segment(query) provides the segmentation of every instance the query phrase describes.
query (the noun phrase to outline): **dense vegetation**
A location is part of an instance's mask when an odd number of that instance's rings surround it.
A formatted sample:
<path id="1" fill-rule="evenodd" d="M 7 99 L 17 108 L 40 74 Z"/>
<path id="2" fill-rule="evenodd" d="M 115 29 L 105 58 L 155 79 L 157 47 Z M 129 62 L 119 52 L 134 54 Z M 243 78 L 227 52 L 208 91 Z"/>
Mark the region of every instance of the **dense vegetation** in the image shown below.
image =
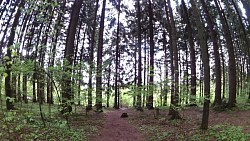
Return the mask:
<path id="1" fill-rule="evenodd" d="M 76 0 L 72 1 L 62 0 L 0 0 L 0 40 L 0 81 L 1 119 L 4 126 L 0 133 L 0 137 L 6 139 L 15 139 L 12 134 L 21 129 L 26 132 L 35 129 L 39 133 L 26 136 L 18 135 L 22 140 L 39 138 L 48 132 L 54 131 L 59 133 L 50 136 L 60 136 L 61 132 L 67 132 L 66 136 L 76 140 L 84 129 L 76 131 L 70 125 L 85 108 L 86 113 L 94 109 L 97 113 L 103 112 L 103 107 L 111 107 L 117 109 L 126 106 L 134 107 L 137 111 L 150 110 L 157 108 L 169 109 L 169 114 L 172 120 L 184 119 L 180 112 L 184 107 L 202 107 L 202 121 L 199 128 L 207 130 L 209 126 L 209 113 L 212 109 L 218 111 L 231 110 L 242 105 L 249 106 L 250 96 L 250 0 L 230 0 L 226 1 L 214 0 L 87 0 Z M 8 135 L 3 137 L 2 131 L 7 129 Z M 102 122 L 99 118 L 96 122 Z M 233 132 L 237 129 L 232 127 Z M 26 125 L 20 127 L 21 123 Z M 241 99 L 240 103 L 237 99 Z"/>

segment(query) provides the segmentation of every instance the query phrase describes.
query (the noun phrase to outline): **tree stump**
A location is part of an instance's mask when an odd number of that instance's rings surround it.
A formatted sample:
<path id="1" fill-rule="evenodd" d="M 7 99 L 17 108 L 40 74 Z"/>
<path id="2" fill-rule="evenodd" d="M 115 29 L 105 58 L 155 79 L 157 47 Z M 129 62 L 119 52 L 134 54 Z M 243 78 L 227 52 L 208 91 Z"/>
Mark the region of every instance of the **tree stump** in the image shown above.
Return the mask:
<path id="1" fill-rule="evenodd" d="M 126 113 L 121 113 L 123 114 L 119 117 L 122 118 L 127 118 L 128 116 L 128 114 Z"/>

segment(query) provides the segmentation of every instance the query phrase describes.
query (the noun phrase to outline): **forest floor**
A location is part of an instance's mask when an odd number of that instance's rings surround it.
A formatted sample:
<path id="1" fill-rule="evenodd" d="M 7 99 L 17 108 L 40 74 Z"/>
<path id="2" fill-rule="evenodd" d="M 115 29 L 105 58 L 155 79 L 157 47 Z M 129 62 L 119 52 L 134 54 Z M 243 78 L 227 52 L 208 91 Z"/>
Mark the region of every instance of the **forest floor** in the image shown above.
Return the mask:
<path id="1" fill-rule="evenodd" d="M 130 123 L 129 123 L 127 118 L 121 118 L 122 113 L 131 113 L 131 111 L 130 109 L 126 109 L 122 108 L 118 110 L 113 110 L 105 113 L 105 117 L 104 124 L 100 131 L 99 131 L 97 135 L 93 136 L 94 137 L 89 140 L 94 141 L 144 141 L 145 139 L 143 137 L 142 133 L 139 132 L 137 128 Z"/>
<path id="2" fill-rule="evenodd" d="M 212 109 L 210 109 L 209 123 L 209 129 L 206 131 L 200 130 L 202 115 L 202 108 L 198 107 L 183 107 L 179 112 L 182 118 L 181 120 L 170 120 L 171 116 L 168 115 L 168 108 L 160 108 L 158 117 L 155 116 L 155 110 L 150 110 L 144 109 L 144 112 L 137 111 L 133 108 L 122 108 L 118 110 L 114 110 L 113 108 L 103 108 L 104 112 L 102 113 L 98 113 L 93 110 L 86 115 L 85 110 L 83 106 L 77 106 L 68 117 L 68 123 L 65 117 L 59 114 L 57 106 L 52 106 L 51 113 L 50 115 L 49 112 L 48 105 L 43 105 L 43 110 L 46 126 L 44 127 L 40 116 L 38 104 L 18 105 L 19 110 L 8 112 L 4 110 L 0 110 L 0 141 L 14 141 L 39 140 L 43 141 L 47 140 L 54 141 L 133 141 L 250 141 L 250 104 L 242 104 L 231 110 L 227 110 L 219 112 Z M 128 118 L 120 118 L 122 113 L 128 113 Z"/>
<path id="3" fill-rule="evenodd" d="M 182 120 L 170 120 L 170 116 L 168 114 L 168 110 L 161 109 L 158 117 L 155 116 L 154 110 L 145 110 L 142 112 L 136 111 L 135 109 L 131 109 L 109 110 L 104 113 L 104 122 L 97 134 L 89 138 L 90 141 L 193 141 L 237 141 L 250 141 L 250 109 L 249 111 L 250 105 L 245 105 L 246 108 L 236 108 L 232 110 L 223 111 L 219 112 L 218 111 L 210 110 L 209 126 L 209 130 L 205 131 L 200 130 L 201 121 L 202 117 L 202 109 L 197 107 L 193 107 L 185 108 L 180 111 L 180 115 L 182 116 Z M 128 114 L 128 118 L 120 118 L 121 114 L 125 112 Z"/>

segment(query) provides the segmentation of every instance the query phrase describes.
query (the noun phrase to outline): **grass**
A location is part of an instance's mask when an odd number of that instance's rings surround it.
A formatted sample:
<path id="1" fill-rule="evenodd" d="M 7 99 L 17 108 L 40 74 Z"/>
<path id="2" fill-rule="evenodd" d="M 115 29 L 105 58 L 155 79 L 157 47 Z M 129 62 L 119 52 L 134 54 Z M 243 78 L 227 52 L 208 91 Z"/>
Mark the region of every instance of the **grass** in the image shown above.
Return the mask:
<path id="1" fill-rule="evenodd" d="M 70 140 L 75 141 L 86 141 L 89 134 L 93 134 L 97 132 L 97 126 L 99 126 L 103 123 L 97 119 L 95 120 L 91 119 L 91 115 L 86 116 L 82 107 L 77 107 L 76 113 L 73 112 L 69 117 L 69 124 L 64 117 L 59 114 L 58 109 L 56 105 L 51 106 L 51 113 L 49 113 L 49 106 L 46 104 L 43 105 L 43 113 L 45 116 L 45 121 L 46 125 L 44 128 L 40 115 L 39 108 L 38 104 L 22 104 L 21 107 L 20 103 L 15 107 L 20 107 L 19 109 L 12 111 L 6 111 L 2 109 L 0 112 L 0 119 L 4 119 L 0 121 L 0 140 L 8 140 L 13 141 L 17 140 L 22 141 L 45 140 L 55 141 L 59 140 L 62 141 L 66 141 Z M 74 123 L 75 118 L 80 118 L 75 122 Z M 88 121 L 92 121 L 91 125 Z M 5 108 L 5 106 L 2 107 Z"/>
<path id="2" fill-rule="evenodd" d="M 238 126 L 230 125 L 216 125 L 212 127 L 207 131 L 202 133 L 202 132 L 197 133 L 191 137 L 190 138 L 191 141 L 210 141 L 214 140 L 219 141 L 248 141 L 250 138 L 250 134 L 248 133 L 244 133 L 242 128 Z"/>

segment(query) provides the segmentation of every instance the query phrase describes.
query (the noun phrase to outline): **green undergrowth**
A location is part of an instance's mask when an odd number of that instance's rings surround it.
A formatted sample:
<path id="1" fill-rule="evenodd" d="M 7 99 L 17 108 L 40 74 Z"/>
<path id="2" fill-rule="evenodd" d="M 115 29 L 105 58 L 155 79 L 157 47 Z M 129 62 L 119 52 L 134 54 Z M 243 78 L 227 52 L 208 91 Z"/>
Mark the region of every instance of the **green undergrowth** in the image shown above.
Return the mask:
<path id="1" fill-rule="evenodd" d="M 43 106 L 43 113 L 45 121 L 45 128 L 41 119 L 38 104 L 32 104 L 34 106 L 26 105 L 21 108 L 17 110 L 10 111 L 2 110 L 0 112 L 0 140 L 5 140 L 16 141 L 14 140 L 23 141 L 43 140 L 56 141 L 70 141 L 68 140 L 77 141 L 83 141 L 87 140 L 87 136 L 89 132 L 93 133 L 97 132 L 95 124 L 86 126 L 81 124 L 83 123 L 88 124 L 83 120 L 88 120 L 88 118 L 82 110 L 80 110 L 80 113 L 73 113 L 68 116 L 72 121 L 67 122 L 66 118 L 59 114 L 58 109 L 57 111 L 57 106 L 52 106 L 49 114 L 48 106 Z M 74 119 L 72 118 L 73 114 L 79 114 L 79 122 L 73 122 Z"/>
<path id="2" fill-rule="evenodd" d="M 244 133 L 242 128 L 237 126 L 229 125 L 216 125 L 212 127 L 210 127 L 208 131 L 204 132 L 197 133 L 191 137 L 190 138 L 189 140 L 194 141 L 210 141 L 214 140 L 219 141 L 248 141 L 250 138 L 250 134 L 246 133 Z"/>
<path id="3" fill-rule="evenodd" d="M 191 135 L 187 135 L 186 136 L 184 132 L 179 131 L 180 129 L 173 128 L 170 130 L 165 130 L 160 126 L 153 126 L 149 124 L 145 125 L 141 125 L 139 126 L 139 130 L 148 136 L 147 139 L 149 141 L 161 141 L 172 140 L 191 141 L 249 141 L 250 139 L 250 134 L 244 132 L 242 128 L 237 126 L 227 125 L 218 125 L 211 127 L 206 131 L 198 130 L 194 130 L 194 131 Z"/>
<path id="4" fill-rule="evenodd" d="M 159 126 L 147 125 L 142 125 L 140 126 L 139 127 L 140 131 L 142 132 L 146 132 L 149 136 L 148 140 L 153 141 L 163 141 L 167 138 L 172 135 L 172 132 L 170 131 L 165 131 L 161 128 Z"/>

